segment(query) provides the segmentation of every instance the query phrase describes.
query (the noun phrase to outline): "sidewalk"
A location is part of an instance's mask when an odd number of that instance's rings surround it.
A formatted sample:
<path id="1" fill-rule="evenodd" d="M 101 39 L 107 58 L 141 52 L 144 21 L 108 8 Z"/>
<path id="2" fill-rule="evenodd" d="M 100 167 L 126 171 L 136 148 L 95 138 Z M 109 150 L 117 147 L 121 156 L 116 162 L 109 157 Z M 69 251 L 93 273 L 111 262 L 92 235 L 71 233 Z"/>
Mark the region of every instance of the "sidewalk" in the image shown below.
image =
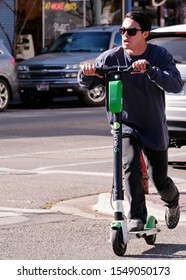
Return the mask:
<path id="1" fill-rule="evenodd" d="M 68 214 L 84 216 L 96 219 L 97 218 L 105 218 L 112 219 L 114 211 L 111 205 L 111 195 L 108 191 L 108 193 L 101 193 L 98 195 L 96 195 L 68 200 L 60 202 L 54 205 L 51 210 L 62 212 Z M 161 200 L 154 187 L 149 187 L 149 194 L 146 195 L 146 202 L 149 215 L 154 215 L 159 222 L 166 220 L 164 217 L 165 213 L 165 209 Z M 186 222 L 186 180 L 178 179 L 174 180 L 179 189 L 180 193 L 180 201 L 181 215 L 180 222 Z M 124 201 L 124 209 L 126 216 L 128 211 L 128 203 L 126 198 Z"/>
<path id="2" fill-rule="evenodd" d="M 105 219 L 112 220 L 113 218 L 114 211 L 111 204 L 112 200 L 111 197 L 111 193 L 101 193 L 97 195 L 93 195 L 85 196 L 59 202 L 52 206 L 51 209 L 46 210 L 44 209 L 28 209 L 12 208 L 0 207 L 0 225 L 20 223 L 24 222 L 28 220 L 27 214 L 42 213 L 55 213 L 59 212 L 67 214 L 82 216 L 87 218 L 96 219 Z M 159 222 L 164 222 L 165 209 L 161 200 L 154 187 L 150 186 L 149 190 L 149 194 L 146 194 L 146 202 L 149 215 L 154 215 Z M 186 222 L 186 180 L 173 178 L 180 191 L 180 205 L 181 213 L 180 222 Z M 128 211 L 128 203 L 126 197 L 124 200 L 124 209 L 126 216 Z"/>
<path id="3" fill-rule="evenodd" d="M 158 220 L 159 221 L 164 221 L 165 210 L 164 205 L 156 191 L 155 187 L 150 186 L 149 189 L 149 194 L 145 195 L 146 199 L 146 203 L 148 211 L 148 214 L 151 215 L 155 216 Z M 180 179 L 173 179 L 176 184 L 180 192 L 180 207 L 181 213 L 180 222 L 186 222 L 186 180 Z M 97 210 L 99 212 L 106 213 L 113 216 L 113 210 L 110 203 L 110 196 L 112 196 L 108 193 L 103 193 L 98 196 L 98 201 L 96 205 L 94 205 L 93 209 Z M 127 199 L 125 199 L 124 204 L 125 215 L 126 214 L 127 214 L 129 206 L 128 205 Z"/>

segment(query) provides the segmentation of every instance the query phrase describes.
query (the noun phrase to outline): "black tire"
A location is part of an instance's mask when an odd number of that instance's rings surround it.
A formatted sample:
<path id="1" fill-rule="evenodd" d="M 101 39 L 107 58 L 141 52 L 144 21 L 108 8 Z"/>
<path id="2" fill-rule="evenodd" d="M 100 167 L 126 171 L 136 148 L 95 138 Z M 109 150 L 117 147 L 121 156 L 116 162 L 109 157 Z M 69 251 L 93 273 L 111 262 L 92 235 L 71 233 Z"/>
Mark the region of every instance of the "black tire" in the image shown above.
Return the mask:
<path id="1" fill-rule="evenodd" d="M 147 236 L 146 235 L 145 240 L 148 245 L 154 245 L 154 244 L 156 240 L 156 234 L 154 234 L 152 235 Z"/>
<path id="2" fill-rule="evenodd" d="M 9 104 L 11 94 L 9 84 L 8 86 L 7 82 L 2 79 L 0 79 L 0 112 L 1 112 L 5 111 Z"/>
<path id="3" fill-rule="evenodd" d="M 127 244 L 124 244 L 123 241 L 123 237 L 122 228 L 118 228 L 116 229 L 112 229 L 112 231 L 111 242 L 114 253 L 118 256 L 123 256 L 125 253 L 127 248 Z"/>
<path id="4" fill-rule="evenodd" d="M 96 106 L 104 106 L 105 102 L 106 94 L 106 90 L 104 86 L 100 85 L 98 85 L 98 86 L 91 90 L 89 90 L 85 93 L 84 93 L 80 96 L 80 100 L 81 98 L 85 104 L 91 107 Z"/>
<path id="5" fill-rule="evenodd" d="M 146 227 L 147 229 L 150 228 L 148 229 L 156 228 L 157 221 L 154 216 L 148 216 L 147 221 Z M 154 244 L 156 240 L 156 234 L 151 234 L 153 235 L 149 235 L 144 238 L 147 244 L 150 245 L 154 245 Z"/>

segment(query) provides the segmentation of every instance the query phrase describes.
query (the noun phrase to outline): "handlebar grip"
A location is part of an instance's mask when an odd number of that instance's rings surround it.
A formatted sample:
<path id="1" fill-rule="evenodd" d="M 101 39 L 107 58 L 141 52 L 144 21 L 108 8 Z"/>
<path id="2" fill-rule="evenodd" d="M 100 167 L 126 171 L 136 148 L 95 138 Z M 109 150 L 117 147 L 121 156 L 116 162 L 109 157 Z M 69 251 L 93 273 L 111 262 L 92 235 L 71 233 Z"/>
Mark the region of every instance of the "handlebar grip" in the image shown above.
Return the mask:
<path id="1" fill-rule="evenodd" d="M 131 72 L 141 73 L 141 71 L 133 68 L 131 66 Z M 150 63 L 146 64 L 146 70 L 145 68 L 146 71 L 150 69 L 150 64 L 148 64 Z"/>
<path id="2" fill-rule="evenodd" d="M 150 64 L 148 62 L 146 65 L 146 70 L 149 70 L 150 68 Z"/>

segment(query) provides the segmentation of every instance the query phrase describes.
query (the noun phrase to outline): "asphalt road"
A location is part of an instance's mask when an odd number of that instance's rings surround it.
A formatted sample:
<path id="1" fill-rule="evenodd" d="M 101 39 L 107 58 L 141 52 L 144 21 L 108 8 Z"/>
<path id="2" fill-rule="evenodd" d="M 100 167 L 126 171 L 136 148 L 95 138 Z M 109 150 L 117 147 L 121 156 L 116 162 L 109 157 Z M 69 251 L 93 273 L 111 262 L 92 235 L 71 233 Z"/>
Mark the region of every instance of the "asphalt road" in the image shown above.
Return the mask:
<path id="1" fill-rule="evenodd" d="M 5 112 L 0 114 L 1 125 L 0 130 L 0 178 L 0 260 L 7 260 L 49 260 L 112 260 L 125 259 L 130 260 L 145 259 L 186 259 L 186 224 L 183 220 L 177 228 L 171 231 L 167 229 L 163 221 L 160 221 L 161 232 L 157 236 L 156 246 L 148 246 L 143 239 L 135 239 L 128 243 L 126 255 L 119 257 L 114 254 L 109 241 L 111 217 L 89 208 L 97 203 L 97 196 L 101 193 L 110 192 L 112 184 L 112 138 L 110 134 L 104 108 L 87 108 L 74 103 L 70 106 L 55 104 L 51 109 L 37 110 L 24 110 L 20 105 L 12 106 Z M 177 162 L 177 167 L 169 165 L 169 174 L 179 182 L 186 182 L 185 166 L 180 168 L 179 163 L 185 161 L 186 155 L 186 147 L 179 149 L 170 149 L 169 156 L 170 162 Z M 62 207 L 59 211 L 54 208 L 62 201 L 67 201 L 75 198 L 84 199 L 84 204 L 81 205 L 81 211 L 76 213 L 67 213 Z"/>

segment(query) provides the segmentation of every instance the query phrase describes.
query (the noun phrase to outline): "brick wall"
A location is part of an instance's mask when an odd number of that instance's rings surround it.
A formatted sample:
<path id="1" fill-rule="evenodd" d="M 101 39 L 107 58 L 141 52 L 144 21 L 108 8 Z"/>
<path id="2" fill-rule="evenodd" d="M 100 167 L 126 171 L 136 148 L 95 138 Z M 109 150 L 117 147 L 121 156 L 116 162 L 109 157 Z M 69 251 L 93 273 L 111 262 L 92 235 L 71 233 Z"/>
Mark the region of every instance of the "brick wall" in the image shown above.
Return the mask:
<path id="1" fill-rule="evenodd" d="M 0 1 L 0 38 L 4 40 L 3 41 L 5 45 L 11 53 L 11 47 L 8 40 L 1 27 L 1 25 L 2 25 L 5 31 L 8 35 L 12 44 L 13 41 L 14 31 L 14 14 L 3 2 L 6 2 L 8 6 L 10 6 L 13 11 L 14 9 L 14 0 L 5 0 L 2 2 L 1 0 Z"/>

